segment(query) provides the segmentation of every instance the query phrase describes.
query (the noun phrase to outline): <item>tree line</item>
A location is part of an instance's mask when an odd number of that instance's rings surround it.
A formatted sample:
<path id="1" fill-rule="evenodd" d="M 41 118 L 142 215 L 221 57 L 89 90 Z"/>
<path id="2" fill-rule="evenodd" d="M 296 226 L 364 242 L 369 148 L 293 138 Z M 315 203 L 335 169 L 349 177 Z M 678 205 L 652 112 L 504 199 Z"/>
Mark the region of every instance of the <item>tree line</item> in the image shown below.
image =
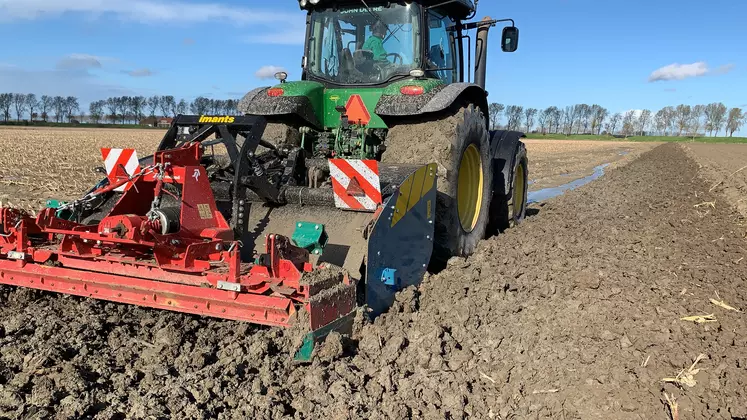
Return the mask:
<path id="1" fill-rule="evenodd" d="M 688 136 L 695 137 L 703 135 L 716 136 L 723 130 L 730 137 L 747 122 L 747 114 L 740 108 L 728 108 L 722 103 L 713 103 L 706 105 L 681 105 L 664 107 L 655 113 L 648 109 L 611 114 L 608 109 L 599 105 L 577 104 L 561 108 L 552 106 L 542 110 L 514 105 L 491 103 L 488 112 L 494 128 L 505 127 L 506 129 L 523 131 L 527 133 L 576 135 L 581 134 L 603 135 L 602 134 L 627 136 L 640 135 Z M 500 125 L 505 115 L 506 125 Z"/>
<path id="2" fill-rule="evenodd" d="M 39 98 L 34 94 L 1 93 L 0 98 L 0 112 L 4 122 L 12 121 L 14 115 L 16 121 L 22 121 L 26 115 L 30 121 L 41 121 L 46 122 L 53 121 L 58 123 L 79 121 L 87 118 L 93 123 L 108 122 L 114 124 L 137 123 L 147 117 L 174 117 L 180 114 L 218 114 L 237 115 L 238 100 L 230 99 L 212 99 L 200 96 L 193 101 L 182 99 L 177 100 L 174 96 L 128 96 L 112 97 L 90 103 L 87 112 L 81 110 L 78 98 L 71 96 L 50 96 L 44 95 Z"/>

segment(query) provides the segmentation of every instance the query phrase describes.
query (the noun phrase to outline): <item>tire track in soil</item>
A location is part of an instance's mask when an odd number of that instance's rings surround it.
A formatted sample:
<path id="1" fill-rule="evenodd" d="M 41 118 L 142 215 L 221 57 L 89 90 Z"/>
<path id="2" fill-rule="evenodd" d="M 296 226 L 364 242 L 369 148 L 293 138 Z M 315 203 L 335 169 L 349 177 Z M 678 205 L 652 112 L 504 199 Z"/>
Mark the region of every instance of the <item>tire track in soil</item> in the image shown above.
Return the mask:
<path id="1" fill-rule="evenodd" d="M 605 177 L 542 206 L 539 213 L 518 228 L 483 243 L 472 259 L 452 259 L 446 271 L 427 278 L 420 289 L 401 292 L 394 309 L 371 324 L 360 323 L 353 341 L 331 336 L 311 366 L 293 366 L 284 350 L 290 339 L 283 331 L 10 288 L 0 288 L 0 416 L 7 418 L 333 418 L 590 418 L 643 419 L 668 418 L 661 391 L 676 395 L 682 418 L 747 418 L 747 327 L 744 314 L 725 311 L 708 303 L 715 291 L 732 306 L 747 306 L 747 261 L 736 262 L 745 255 L 744 229 L 731 222 L 737 217 L 732 209 L 719 206 L 708 213 L 694 205 L 713 200 L 696 174 L 697 167 L 676 144 L 657 147 L 626 166 L 610 171 Z M 660 383 L 661 378 L 675 375 L 701 353 L 705 355 L 695 387 L 682 390 Z M 714 313 L 719 322 L 698 325 L 678 320 L 681 316 Z"/>

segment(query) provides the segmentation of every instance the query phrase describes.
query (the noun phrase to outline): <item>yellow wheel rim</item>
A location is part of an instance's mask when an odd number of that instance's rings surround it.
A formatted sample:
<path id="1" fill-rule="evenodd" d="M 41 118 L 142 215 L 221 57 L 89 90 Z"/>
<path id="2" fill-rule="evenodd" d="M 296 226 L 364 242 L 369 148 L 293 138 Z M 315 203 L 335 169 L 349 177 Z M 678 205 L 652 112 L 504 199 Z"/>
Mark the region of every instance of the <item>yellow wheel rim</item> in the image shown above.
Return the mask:
<path id="1" fill-rule="evenodd" d="M 475 145 L 471 145 L 465 150 L 460 163 L 458 179 L 457 204 L 458 215 L 463 229 L 467 232 L 473 231 L 476 226 L 481 210 L 483 199 L 483 191 L 484 179 L 481 156 L 479 150 Z"/>
<path id="2" fill-rule="evenodd" d="M 513 201 L 513 214 L 515 218 L 520 215 L 524 205 L 525 185 L 525 174 L 524 165 L 520 163 L 518 166 L 515 178 L 515 183 Z"/>

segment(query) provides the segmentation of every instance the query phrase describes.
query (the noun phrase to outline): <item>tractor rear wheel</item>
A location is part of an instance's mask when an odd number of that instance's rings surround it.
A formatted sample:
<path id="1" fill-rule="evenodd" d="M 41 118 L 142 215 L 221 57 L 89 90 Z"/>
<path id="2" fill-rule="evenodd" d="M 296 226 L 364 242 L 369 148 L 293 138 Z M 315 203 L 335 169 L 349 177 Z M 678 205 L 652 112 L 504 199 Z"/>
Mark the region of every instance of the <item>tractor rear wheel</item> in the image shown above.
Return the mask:
<path id="1" fill-rule="evenodd" d="M 281 122 L 268 122 L 266 128 L 261 138 L 278 147 L 282 146 L 297 147 L 301 146 L 301 136 L 298 128 L 292 126 Z"/>
<path id="2" fill-rule="evenodd" d="M 513 162 L 508 162 L 507 165 L 514 165 L 509 172 L 512 180 L 509 191 L 500 191 L 496 189 L 491 206 L 491 217 L 489 231 L 491 234 L 501 232 L 519 225 L 524 219 L 526 215 L 528 191 L 528 162 L 526 146 L 520 142 Z"/>
<path id="3" fill-rule="evenodd" d="M 451 114 L 423 122 L 403 123 L 391 127 L 387 135 L 385 152 L 382 161 L 386 163 L 413 164 L 425 164 L 434 162 L 438 164 L 438 196 L 436 209 L 434 257 L 442 262 L 453 256 L 465 257 L 474 253 L 478 244 L 485 236 L 488 224 L 492 191 L 493 170 L 489 150 L 489 136 L 482 111 L 474 105 L 469 105 Z"/>

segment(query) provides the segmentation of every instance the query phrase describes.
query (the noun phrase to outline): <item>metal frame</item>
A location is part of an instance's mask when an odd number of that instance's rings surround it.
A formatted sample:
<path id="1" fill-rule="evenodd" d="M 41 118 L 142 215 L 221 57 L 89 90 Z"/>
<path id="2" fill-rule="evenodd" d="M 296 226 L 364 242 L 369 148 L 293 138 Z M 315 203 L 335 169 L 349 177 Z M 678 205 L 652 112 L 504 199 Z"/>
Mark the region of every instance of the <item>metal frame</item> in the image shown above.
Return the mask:
<path id="1" fill-rule="evenodd" d="M 132 177 L 121 171 L 115 180 L 87 195 L 85 199 L 108 193 L 123 184 L 132 183 L 109 212 L 98 224 L 86 225 L 56 217 L 58 209 L 46 208 L 35 219 L 20 209 L 0 208 L 0 283 L 156 308 L 244 321 L 273 326 L 291 326 L 297 307 L 305 307 L 310 315 L 310 328 L 314 330 L 348 316 L 356 308 L 355 286 L 348 277 L 333 277 L 322 283 L 304 284 L 301 274 L 313 271 L 308 251 L 293 246 L 288 238 L 271 234 L 267 236 L 264 253 L 258 256 L 257 263 L 242 263 L 239 242 L 234 240 L 234 233 L 217 208 L 205 168 L 199 165 L 203 149 L 199 141 L 214 129 L 227 139 L 225 126 L 200 129 L 175 148 L 156 152 L 149 164 Z M 164 232 L 162 224 L 151 212 L 158 207 L 161 195 L 168 195 L 167 185 L 177 186 L 181 189 L 178 232 Z M 191 123 L 193 119 L 185 118 L 176 123 Z"/>

